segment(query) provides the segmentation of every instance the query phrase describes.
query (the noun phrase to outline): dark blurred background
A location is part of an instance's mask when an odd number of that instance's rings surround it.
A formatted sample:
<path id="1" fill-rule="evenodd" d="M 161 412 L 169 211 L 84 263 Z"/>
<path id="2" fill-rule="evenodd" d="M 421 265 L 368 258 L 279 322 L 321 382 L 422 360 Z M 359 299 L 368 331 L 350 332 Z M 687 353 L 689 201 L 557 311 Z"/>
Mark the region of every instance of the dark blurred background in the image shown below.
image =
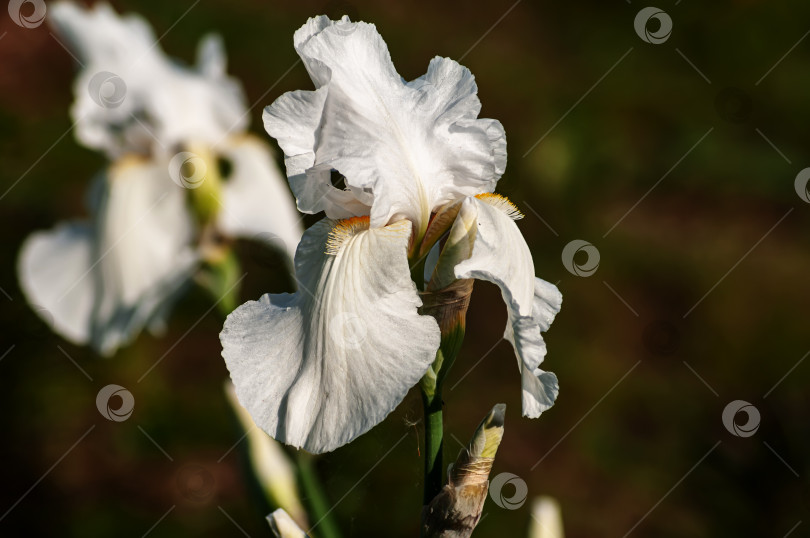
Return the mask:
<path id="1" fill-rule="evenodd" d="M 492 473 L 511 472 L 527 482 L 530 499 L 516 511 L 487 502 L 476 536 L 524 536 L 529 524 L 531 497 L 547 493 L 560 502 L 568 536 L 716 537 L 721 536 L 810 536 L 808 473 L 810 437 L 808 310 L 810 306 L 808 235 L 810 207 L 794 190 L 794 179 L 810 162 L 810 8 L 807 2 L 659 2 L 674 23 L 671 36 L 662 44 L 645 43 L 633 28 L 639 2 L 457 1 L 256 2 L 248 0 L 207 0 L 197 3 L 113 1 L 116 10 L 140 12 L 153 25 L 165 52 L 190 63 L 200 36 L 212 30 L 224 35 L 231 73 L 244 83 L 252 110 L 252 130 L 263 135 L 260 109 L 288 90 L 312 87 L 304 68 L 296 62 L 291 36 L 310 16 L 323 13 L 374 22 L 388 43 L 396 67 L 406 80 L 422 75 L 434 54 L 456 58 L 476 75 L 484 116 L 500 119 L 508 133 L 509 166 L 498 188 L 527 214 L 519 224 L 533 251 L 538 276 L 557 284 L 565 296 L 563 309 L 546 337 L 549 351 L 544 367 L 558 374 L 561 388 L 558 403 L 538 420 L 521 419 L 519 376 L 510 344 L 500 340 L 507 316 L 497 288 L 477 282 L 468 319 L 468 335 L 445 392 L 447 451 L 452 456 L 493 403 L 507 402 L 506 434 Z M 68 132 L 74 62 L 50 34 L 48 25 L 23 30 L 4 13 L 0 20 L 0 168 L 2 235 L 0 364 L 1 536 L 269 536 L 262 509 L 245 477 L 243 445 L 228 452 L 241 436 L 223 396 L 224 365 L 217 336 L 222 323 L 206 294 L 197 289 L 180 300 L 164 338 L 142 337 L 107 361 L 52 334 L 24 301 L 15 276 L 17 249 L 29 233 L 83 213 L 83 197 L 90 178 L 106 163 L 101 155 L 80 147 Z M 316 463 L 345 536 L 415 536 L 421 504 L 420 401 L 415 389 L 381 426 Z M 243 299 L 291 289 L 281 263 L 241 244 L 239 253 L 248 272 Z M 122 384 L 135 394 L 135 414 L 124 423 L 105 421 L 94 406 L 98 389 L 110 383 Z M 736 437 L 721 423 L 722 410 L 735 399 L 748 401 L 761 413 L 761 427 L 750 437 Z M 575 238 L 590 242 L 601 255 L 598 270 L 589 277 L 575 276 L 562 265 L 562 249 Z M 204 496 L 187 495 L 189 475 L 207 485 Z"/>

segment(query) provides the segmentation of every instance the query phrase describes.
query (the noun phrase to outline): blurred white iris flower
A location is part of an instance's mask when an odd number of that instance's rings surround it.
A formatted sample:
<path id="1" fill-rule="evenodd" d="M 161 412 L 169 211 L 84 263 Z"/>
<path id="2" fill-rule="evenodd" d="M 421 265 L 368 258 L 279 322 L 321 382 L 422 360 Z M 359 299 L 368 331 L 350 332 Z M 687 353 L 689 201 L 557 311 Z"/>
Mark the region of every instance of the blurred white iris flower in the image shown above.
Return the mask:
<path id="1" fill-rule="evenodd" d="M 522 216 L 510 201 L 492 193 L 506 166 L 506 140 L 502 125 L 496 120 L 477 118 L 481 107 L 472 73 L 451 59 L 435 57 L 425 75 L 407 83 L 395 70 L 386 45 L 374 25 L 319 17 L 311 19 L 295 33 L 294 45 L 315 85 L 315 91 L 293 91 L 282 96 L 264 111 L 265 128 L 284 150 L 288 178 L 301 212 L 325 211 L 326 217 L 306 231 L 296 252 L 295 267 L 300 291 L 294 294 L 268 295 L 242 305 L 228 317 L 221 335 L 223 354 L 240 399 L 258 425 L 279 441 L 317 453 L 343 446 L 383 420 L 418 382 L 435 358 L 441 334 L 435 318 L 420 314 L 420 291 L 438 291 L 460 280 L 474 278 L 492 282 L 500 288 L 509 313 L 505 336 L 515 348 L 522 380 L 522 414 L 535 418 L 552 405 L 559 391 L 556 376 L 539 368 L 547 351 L 542 335 L 558 312 L 562 298 L 556 287 L 535 277 L 531 253 L 514 220 Z M 422 280 L 420 261 L 431 252 L 426 289 L 413 282 Z M 332 185 L 334 170 L 343 175 L 346 187 Z"/>
<path id="2" fill-rule="evenodd" d="M 245 132 L 249 115 L 239 83 L 226 74 L 226 60 L 220 39 L 210 35 L 200 42 L 196 67 L 186 67 L 164 55 L 152 30 L 142 18 L 134 15 L 120 16 L 104 3 L 88 9 L 62 2 L 49 6 L 48 19 L 60 37 L 65 40 L 81 66 L 74 85 L 75 100 L 71 110 L 77 139 L 85 146 L 105 152 L 111 162 L 89 188 L 88 207 L 90 218 L 59 223 L 53 230 L 33 233 L 22 246 L 18 267 L 22 290 L 56 332 L 76 344 L 89 344 L 106 356 L 128 343 L 145 327 L 155 332 L 163 326 L 170 306 L 204 263 L 221 263 L 229 250 L 219 247 L 234 238 L 274 237 L 291 258 L 301 235 L 298 214 L 268 145 Z"/>

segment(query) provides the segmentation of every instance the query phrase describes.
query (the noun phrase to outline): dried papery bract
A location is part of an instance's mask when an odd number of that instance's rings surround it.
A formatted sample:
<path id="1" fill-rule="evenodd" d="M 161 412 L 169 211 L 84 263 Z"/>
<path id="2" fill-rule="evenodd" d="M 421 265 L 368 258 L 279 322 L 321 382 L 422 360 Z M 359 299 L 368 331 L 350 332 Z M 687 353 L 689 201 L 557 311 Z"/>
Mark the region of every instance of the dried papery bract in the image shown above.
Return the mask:
<path id="1" fill-rule="evenodd" d="M 423 508 L 421 534 L 422 538 L 465 538 L 470 536 L 479 521 L 487 495 L 489 484 L 488 478 L 504 431 L 505 404 L 497 404 L 478 427 L 467 447 L 462 449 L 455 463 L 449 467 L 448 482 L 441 491 L 428 505 Z"/>
<path id="2" fill-rule="evenodd" d="M 424 305 L 420 309 L 420 313 L 432 316 L 438 323 L 441 333 L 441 340 L 440 353 L 426 375 L 429 378 L 433 378 L 434 389 L 439 384 L 438 373 L 443 367 L 446 374 L 448 366 L 444 361 L 456 357 L 463 341 L 466 325 L 466 313 L 469 306 L 474 280 L 470 279 L 457 280 L 442 290 L 419 293 Z"/>

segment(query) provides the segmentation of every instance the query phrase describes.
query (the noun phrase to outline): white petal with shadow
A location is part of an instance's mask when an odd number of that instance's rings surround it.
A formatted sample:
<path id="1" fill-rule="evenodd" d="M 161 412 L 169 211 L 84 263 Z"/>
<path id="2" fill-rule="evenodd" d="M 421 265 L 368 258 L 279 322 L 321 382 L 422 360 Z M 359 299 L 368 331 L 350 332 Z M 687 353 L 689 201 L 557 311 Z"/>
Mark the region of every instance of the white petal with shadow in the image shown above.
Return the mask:
<path id="1" fill-rule="evenodd" d="M 323 220 L 306 231 L 296 254 L 296 271 L 300 290 L 294 294 L 269 295 L 242 305 L 228 317 L 221 335 L 224 356 L 241 403 L 249 410 L 256 423 L 277 440 L 317 453 L 330 451 L 353 440 L 383 420 L 416 384 L 434 359 L 439 343 L 439 330 L 434 318 L 417 314 L 421 302 L 411 278 L 406 255 L 412 225 L 405 220 L 382 228 L 347 230 L 335 245 L 334 221 Z M 339 223 L 345 231 L 352 226 Z"/>
<path id="2" fill-rule="evenodd" d="M 495 283 L 500 289 L 508 310 L 508 320 L 504 337 L 514 345 L 522 380 L 522 410 L 524 416 L 535 418 L 553 405 L 559 390 L 556 376 L 539 368 L 546 355 L 546 346 L 541 333 L 547 330 L 561 307 L 562 296 L 555 286 L 534 276 L 534 267 L 531 253 L 526 242 L 501 199 L 495 197 L 489 202 L 478 199 L 468 199 L 464 204 L 476 204 L 478 213 L 477 233 L 471 257 L 458 264 L 455 270 L 456 278 L 474 278 Z"/>

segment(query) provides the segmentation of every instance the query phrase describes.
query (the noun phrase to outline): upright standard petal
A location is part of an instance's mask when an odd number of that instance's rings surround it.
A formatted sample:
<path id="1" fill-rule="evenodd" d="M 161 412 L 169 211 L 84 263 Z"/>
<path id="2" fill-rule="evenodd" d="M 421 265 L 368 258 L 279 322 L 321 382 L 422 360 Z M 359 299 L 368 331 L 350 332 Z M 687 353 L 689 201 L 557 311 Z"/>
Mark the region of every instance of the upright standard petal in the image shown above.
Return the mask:
<path id="1" fill-rule="evenodd" d="M 296 210 L 286 182 L 273 159 L 271 147 L 252 135 L 226 139 L 220 146 L 221 156 L 230 163 L 230 174 L 223 178 L 222 195 L 222 207 L 218 217 L 218 223 L 222 233 L 234 237 L 257 238 L 267 240 L 268 236 L 275 236 L 282 243 L 291 263 L 303 231 L 301 216 Z"/>
<path id="2" fill-rule="evenodd" d="M 223 354 L 240 400 L 260 427 L 279 441 L 317 453 L 329 451 L 346 444 L 382 421 L 400 402 L 433 361 L 441 338 L 434 318 L 417 314 L 421 302 L 410 276 L 406 253 L 412 227 L 404 220 L 385 227 L 369 229 L 367 217 L 339 221 L 323 220 L 306 231 L 296 253 L 296 269 L 300 290 L 294 294 L 268 295 L 243 305 L 228 317 L 221 335 Z"/>
<path id="3" fill-rule="evenodd" d="M 468 70 L 450 59 L 436 57 L 431 62 L 426 75 L 409 83 L 404 81 L 395 70 L 386 45 L 373 24 L 332 21 L 322 16 L 311 20 L 295 34 L 295 46 L 316 86 L 315 92 L 299 91 L 286 94 L 265 110 L 264 119 L 267 132 L 277 139 L 285 153 L 288 176 L 302 211 L 356 212 L 358 203 L 370 205 L 371 227 L 379 227 L 402 218 L 410 219 L 422 234 L 432 210 L 447 202 L 492 190 L 506 166 L 506 146 L 503 128 L 496 120 L 477 119 L 480 107 L 474 78 Z M 346 177 L 347 190 L 341 191 L 328 183 L 328 172 L 334 168 Z M 339 195 L 347 199 L 340 203 Z"/>
<path id="4" fill-rule="evenodd" d="M 166 57 L 158 46 L 153 32 L 142 18 L 132 15 L 120 16 L 107 4 L 101 3 L 91 8 L 83 8 L 69 2 L 58 2 L 49 8 L 48 20 L 77 56 L 82 65 L 74 85 L 75 100 L 71 112 L 76 125 L 77 139 L 88 147 L 106 151 L 112 159 L 126 153 L 160 152 L 188 139 L 212 143 L 220 139 L 232 129 L 243 129 L 247 123 L 243 95 L 237 82 L 225 75 L 221 43 L 211 39 L 203 40 L 199 54 L 200 64 L 197 70 L 184 67 Z"/>
<path id="5" fill-rule="evenodd" d="M 562 296 L 555 286 L 534 276 L 533 260 L 527 244 L 513 220 L 520 213 L 506 199 L 495 195 L 484 195 L 479 198 L 468 199 L 464 203 L 470 205 L 475 204 L 478 214 L 475 241 L 471 256 L 457 265 L 455 269 L 456 278 L 474 278 L 492 282 L 500 288 L 508 310 L 508 321 L 504 337 L 512 343 L 516 352 L 522 381 L 522 410 L 524 416 L 535 418 L 553 405 L 558 393 L 558 384 L 556 376 L 539 368 L 546 354 L 546 346 L 541 333 L 547 330 L 561 306 Z"/>

